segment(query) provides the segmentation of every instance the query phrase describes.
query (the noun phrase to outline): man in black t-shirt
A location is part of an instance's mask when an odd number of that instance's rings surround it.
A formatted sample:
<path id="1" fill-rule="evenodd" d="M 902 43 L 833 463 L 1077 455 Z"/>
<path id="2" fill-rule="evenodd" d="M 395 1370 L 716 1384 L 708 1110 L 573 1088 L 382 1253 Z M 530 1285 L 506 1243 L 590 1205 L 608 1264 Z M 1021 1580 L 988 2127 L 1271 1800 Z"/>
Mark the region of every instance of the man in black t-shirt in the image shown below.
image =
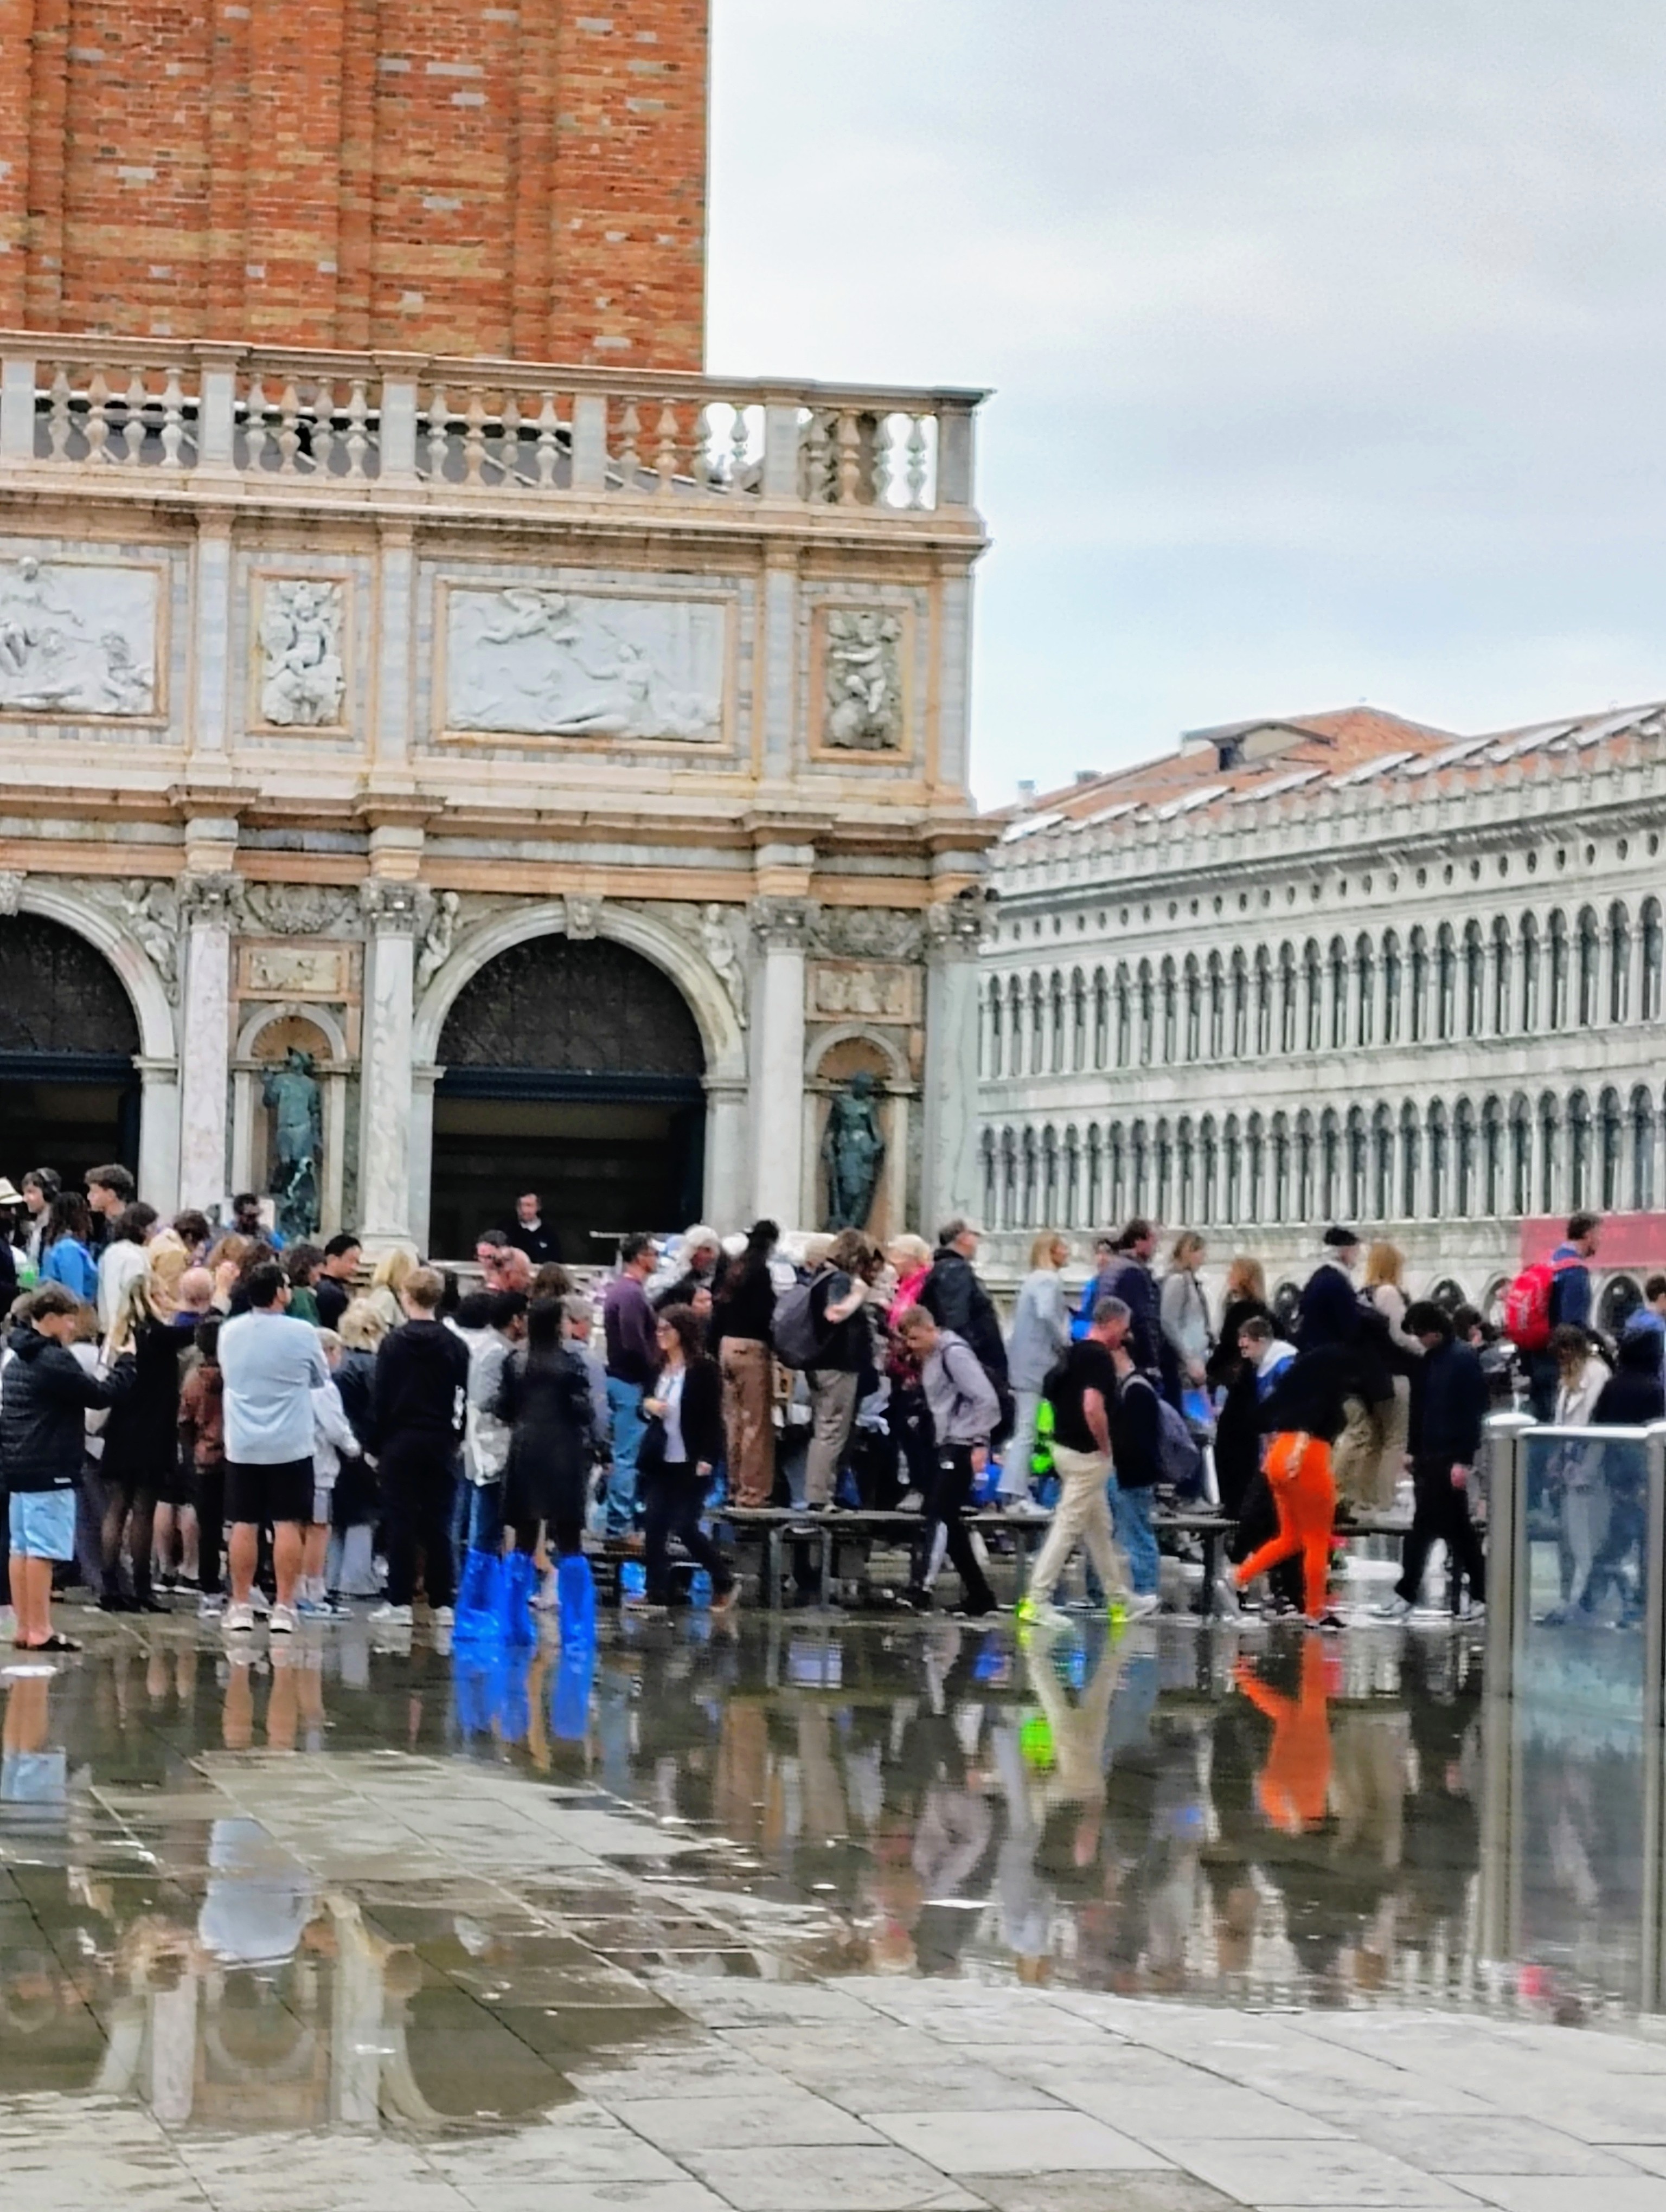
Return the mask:
<path id="1" fill-rule="evenodd" d="M 1121 1382 L 1116 1353 L 1128 1334 L 1131 1313 L 1122 1300 L 1106 1297 L 1095 1304 L 1088 1336 L 1071 1346 L 1049 1379 L 1045 1393 L 1054 1410 L 1054 1462 L 1061 1486 L 1050 1530 L 1039 1554 L 1018 1615 L 1020 1624 L 1063 1625 L 1064 1617 L 1052 1604 L 1053 1593 L 1079 1541 L 1110 1599 L 1111 1617 L 1143 1617 L 1157 1609 L 1157 1599 L 1136 1597 L 1131 1589 L 1126 1560 L 1112 1534 L 1107 1486 L 1110 1469 L 1111 1430 Z"/>

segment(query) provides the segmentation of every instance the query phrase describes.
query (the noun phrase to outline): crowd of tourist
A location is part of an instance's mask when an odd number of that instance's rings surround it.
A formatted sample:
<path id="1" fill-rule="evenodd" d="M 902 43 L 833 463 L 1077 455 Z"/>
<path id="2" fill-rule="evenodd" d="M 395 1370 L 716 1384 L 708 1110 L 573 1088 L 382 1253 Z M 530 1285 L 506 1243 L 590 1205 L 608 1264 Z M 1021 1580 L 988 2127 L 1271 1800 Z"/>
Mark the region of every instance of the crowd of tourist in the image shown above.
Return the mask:
<path id="1" fill-rule="evenodd" d="M 1038 1237 L 1006 1328 L 977 1269 L 978 1231 L 963 1218 L 881 1245 L 855 1229 L 786 1245 L 771 1221 L 727 1237 L 698 1224 L 663 1249 L 646 1233 L 625 1237 L 597 1305 L 574 1285 L 531 1194 L 477 1244 L 477 1287 L 393 1249 L 368 1272 L 356 1237 L 285 1245 L 248 1194 L 221 1227 L 190 1210 L 163 1222 L 119 1164 L 94 1169 L 77 1194 L 45 1168 L 0 1187 L 0 1284 L 13 1294 L 0 1375 L 0 1480 L 10 1500 L 10 1595 L 20 1646 L 62 1650 L 50 1598 L 76 1562 L 106 1611 L 164 1609 L 181 1592 L 242 1635 L 263 1612 L 278 1635 L 368 1599 L 384 1624 L 408 1626 L 419 1589 L 441 1627 L 453 1620 L 459 1562 L 471 1551 L 506 1552 L 535 1602 L 555 1607 L 563 1565 L 609 1536 L 642 1554 L 631 1607 L 652 1613 L 672 1601 L 679 1549 L 714 1611 L 732 1606 L 739 1585 L 708 1524 L 785 1503 L 811 1516 L 856 1508 L 915 1515 L 905 1604 L 927 1610 L 946 1563 L 966 1618 L 996 1610 L 974 1502 L 999 1505 L 1006 1524 L 1051 1518 L 1018 1613 L 1025 1623 L 1059 1625 L 1055 1593 L 1079 1547 L 1092 1602 L 1137 1619 L 1163 1603 L 1158 1500 L 1170 1492 L 1230 1518 L 1231 1569 L 1211 1595 L 1229 1613 L 1250 1598 L 1336 1628 L 1329 1594 L 1337 1532 L 1403 1523 L 1402 1572 L 1386 1611 L 1413 1612 L 1438 1541 L 1474 1613 L 1485 1603 L 1485 1553 L 1474 1510 L 1488 1406 L 1519 1395 L 1563 1428 L 1661 1418 L 1666 1277 L 1614 1346 L 1591 1331 L 1590 1267 L 1601 1224 L 1579 1215 L 1552 1261 L 1511 1285 L 1505 1336 L 1472 1310 L 1407 1299 L 1400 1252 L 1335 1225 L 1292 1313 L 1274 1314 L 1257 1261 L 1235 1256 L 1218 1304 L 1204 1290 L 1205 1240 L 1182 1231 L 1159 1273 L 1156 1229 L 1142 1219 L 1100 1241 L 1080 1294 L 1067 1297 L 1067 1237 Z M 1630 1599 L 1638 1504 L 1585 1478 L 1577 1454 L 1554 1479 L 1567 1613 Z"/>

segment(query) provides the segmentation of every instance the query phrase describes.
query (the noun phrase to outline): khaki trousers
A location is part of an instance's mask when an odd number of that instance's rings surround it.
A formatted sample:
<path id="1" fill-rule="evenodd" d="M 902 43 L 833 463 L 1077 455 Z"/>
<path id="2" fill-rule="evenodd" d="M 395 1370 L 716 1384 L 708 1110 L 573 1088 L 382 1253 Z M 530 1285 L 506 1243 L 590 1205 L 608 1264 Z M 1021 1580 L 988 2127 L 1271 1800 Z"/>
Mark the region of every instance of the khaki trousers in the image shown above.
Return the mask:
<path id="1" fill-rule="evenodd" d="M 721 1352 L 729 1491 L 733 1503 L 742 1508 L 768 1507 L 775 1488 L 775 1435 L 772 1412 L 773 1359 L 769 1346 L 754 1340 L 725 1339 Z"/>
<path id="2" fill-rule="evenodd" d="M 859 1376 L 855 1374 L 826 1370 L 806 1370 L 806 1381 L 812 1409 L 812 1428 L 806 1462 L 805 1487 L 806 1503 L 813 1505 L 826 1505 L 833 1498 L 857 1407 Z"/>
<path id="3" fill-rule="evenodd" d="M 1054 1442 L 1054 1466 L 1061 1486 L 1049 1529 L 1030 1577 L 1027 1595 L 1037 1606 L 1049 1603 L 1074 1548 L 1081 1544 L 1110 1600 L 1127 1600 L 1132 1593 L 1126 1559 L 1113 1534 L 1107 1490 L 1109 1458 L 1071 1449 Z"/>

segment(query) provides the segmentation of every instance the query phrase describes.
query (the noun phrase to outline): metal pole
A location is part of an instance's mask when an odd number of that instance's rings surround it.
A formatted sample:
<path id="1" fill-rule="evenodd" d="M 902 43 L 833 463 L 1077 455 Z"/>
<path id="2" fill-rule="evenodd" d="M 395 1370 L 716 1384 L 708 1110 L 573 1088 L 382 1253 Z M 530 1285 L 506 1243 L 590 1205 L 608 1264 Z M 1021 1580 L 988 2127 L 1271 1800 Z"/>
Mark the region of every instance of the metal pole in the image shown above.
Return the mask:
<path id="1" fill-rule="evenodd" d="M 1644 1794 L 1643 1880 L 1639 2004 L 1645 2011 L 1657 2011 L 1666 2006 L 1666 1991 L 1663 1991 L 1662 1843 L 1666 1832 L 1666 1805 L 1663 1805 L 1662 1721 L 1666 1713 L 1666 1591 L 1663 1591 L 1663 1563 L 1666 1561 L 1666 1423 L 1651 1424 L 1646 1433 L 1647 1506 L 1644 1555 L 1640 1564 L 1644 1586 Z"/>
<path id="2" fill-rule="evenodd" d="M 1486 1680 L 1488 1695 L 1506 1698 L 1513 1693 L 1515 1662 L 1525 1630 L 1529 1575 L 1526 1554 L 1525 1459 L 1522 1437 L 1535 1425 L 1528 1416 L 1512 1412 L 1491 1416 L 1487 1424 L 1489 1449 L 1487 1477 L 1487 1612 L 1486 1648 Z"/>

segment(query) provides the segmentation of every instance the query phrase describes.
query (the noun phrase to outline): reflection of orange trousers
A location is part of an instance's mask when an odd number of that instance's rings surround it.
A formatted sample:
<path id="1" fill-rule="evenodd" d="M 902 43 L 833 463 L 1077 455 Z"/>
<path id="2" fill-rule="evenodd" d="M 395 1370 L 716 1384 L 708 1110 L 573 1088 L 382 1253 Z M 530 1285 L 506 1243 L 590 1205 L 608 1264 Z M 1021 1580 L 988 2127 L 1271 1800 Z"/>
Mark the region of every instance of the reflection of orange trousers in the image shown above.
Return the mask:
<path id="1" fill-rule="evenodd" d="M 1323 1613 L 1336 1495 L 1329 1445 L 1318 1437 L 1281 1432 L 1271 1440 L 1265 1470 L 1279 1518 L 1279 1534 L 1244 1559 L 1237 1569 L 1239 1587 L 1300 1553 L 1304 1565 L 1305 1613 L 1310 1620 Z"/>

